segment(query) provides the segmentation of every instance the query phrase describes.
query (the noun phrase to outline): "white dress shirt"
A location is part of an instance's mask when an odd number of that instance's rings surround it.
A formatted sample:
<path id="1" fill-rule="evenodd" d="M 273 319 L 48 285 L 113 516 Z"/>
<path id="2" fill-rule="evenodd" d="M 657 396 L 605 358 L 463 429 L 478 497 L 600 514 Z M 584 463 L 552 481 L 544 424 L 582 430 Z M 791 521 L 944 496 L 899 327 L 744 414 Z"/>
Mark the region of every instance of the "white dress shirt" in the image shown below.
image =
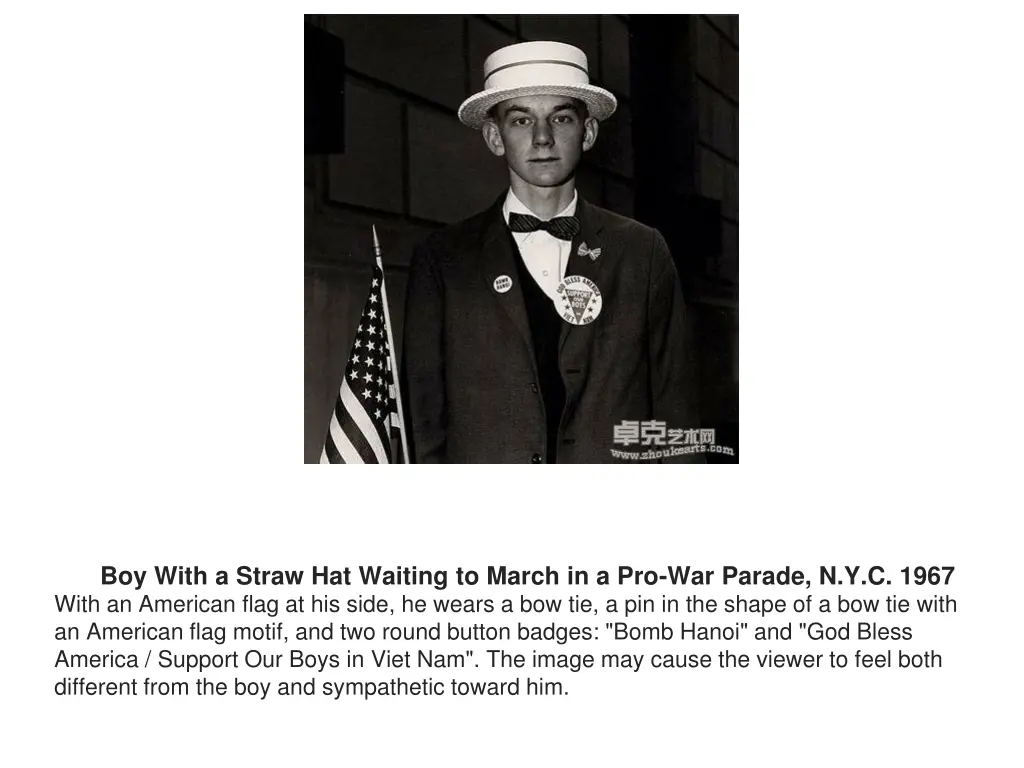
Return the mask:
<path id="1" fill-rule="evenodd" d="M 512 233 L 528 271 L 538 285 L 554 303 L 559 300 L 556 288 L 564 277 L 571 250 L 571 242 L 560 239 L 543 230 L 527 233 Z M 516 197 L 510 188 L 503 206 L 504 221 L 508 224 L 511 212 L 528 215 L 540 218 Z M 574 190 L 574 196 L 568 206 L 553 218 L 575 215 L 577 204 L 577 194 Z"/>

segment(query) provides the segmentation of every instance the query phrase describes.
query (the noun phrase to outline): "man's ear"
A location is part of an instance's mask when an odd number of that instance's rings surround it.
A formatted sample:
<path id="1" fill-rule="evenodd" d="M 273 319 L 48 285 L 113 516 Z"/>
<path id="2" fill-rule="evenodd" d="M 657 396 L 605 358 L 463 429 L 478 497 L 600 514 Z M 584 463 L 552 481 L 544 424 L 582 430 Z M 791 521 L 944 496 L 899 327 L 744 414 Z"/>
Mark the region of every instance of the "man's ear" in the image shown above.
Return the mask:
<path id="1" fill-rule="evenodd" d="M 585 121 L 585 128 L 583 142 L 583 151 L 589 151 L 594 145 L 598 135 L 598 122 L 596 118 L 588 117 Z"/>
<path id="2" fill-rule="evenodd" d="M 502 157 L 505 153 L 505 150 L 499 129 L 493 121 L 487 120 L 482 127 L 482 134 L 485 142 L 492 153 L 496 156 Z"/>

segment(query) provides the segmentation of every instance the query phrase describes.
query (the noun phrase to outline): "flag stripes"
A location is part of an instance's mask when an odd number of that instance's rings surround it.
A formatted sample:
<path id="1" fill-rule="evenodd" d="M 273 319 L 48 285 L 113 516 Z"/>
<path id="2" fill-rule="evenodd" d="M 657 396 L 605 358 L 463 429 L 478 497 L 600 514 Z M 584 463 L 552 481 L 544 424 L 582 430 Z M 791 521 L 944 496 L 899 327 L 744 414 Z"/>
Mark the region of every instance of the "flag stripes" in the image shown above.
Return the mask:
<path id="1" fill-rule="evenodd" d="M 384 439 L 390 441 L 384 430 L 384 423 L 380 421 L 375 422 L 369 417 L 360 400 L 353 392 L 346 381 L 342 381 L 340 401 L 336 409 L 336 413 L 344 413 L 349 417 L 348 421 L 341 421 L 342 425 L 346 432 L 353 440 L 354 445 L 360 437 L 367 446 L 370 453 L 360 449 L 360 454 L 363 458 L 363 463 L 389 463 L 390 450 L 386 453 L 384 447 Z"/>

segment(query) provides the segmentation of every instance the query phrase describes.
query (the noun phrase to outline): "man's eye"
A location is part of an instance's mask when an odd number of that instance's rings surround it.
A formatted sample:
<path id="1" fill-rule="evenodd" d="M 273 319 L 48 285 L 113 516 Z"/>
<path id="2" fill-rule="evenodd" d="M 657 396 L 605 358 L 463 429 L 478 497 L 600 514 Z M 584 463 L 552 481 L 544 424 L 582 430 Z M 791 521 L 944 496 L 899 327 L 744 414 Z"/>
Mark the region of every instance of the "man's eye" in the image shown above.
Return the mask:
<path id="1" fill-rule="evenodd" d="M 529 118 L 521 117 L 522 118 L 517 118 L 513 120 L 513 125 L 520 126 L 524 126 L 529 124 Z"/>
<path id="2" fill-rule="evenodd" d="M 568 114 L 564 115 L 559 115 L 554 118 L 554 123 L 565 124 L 573 122 L 573 116 Z"/>

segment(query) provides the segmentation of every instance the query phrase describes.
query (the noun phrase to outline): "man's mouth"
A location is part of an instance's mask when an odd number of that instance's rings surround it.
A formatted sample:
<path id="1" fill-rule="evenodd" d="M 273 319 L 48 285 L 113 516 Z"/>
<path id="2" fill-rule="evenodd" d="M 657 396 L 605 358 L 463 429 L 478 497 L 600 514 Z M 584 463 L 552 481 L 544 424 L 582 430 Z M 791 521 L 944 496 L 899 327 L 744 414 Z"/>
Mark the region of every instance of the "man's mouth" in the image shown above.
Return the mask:
<path id="1" fill-rule="evenodd" d="M 557 162 L 559 158 L 536 158 L 531 160 L 528 162 L 535 163 L 544 164 Z"/>

